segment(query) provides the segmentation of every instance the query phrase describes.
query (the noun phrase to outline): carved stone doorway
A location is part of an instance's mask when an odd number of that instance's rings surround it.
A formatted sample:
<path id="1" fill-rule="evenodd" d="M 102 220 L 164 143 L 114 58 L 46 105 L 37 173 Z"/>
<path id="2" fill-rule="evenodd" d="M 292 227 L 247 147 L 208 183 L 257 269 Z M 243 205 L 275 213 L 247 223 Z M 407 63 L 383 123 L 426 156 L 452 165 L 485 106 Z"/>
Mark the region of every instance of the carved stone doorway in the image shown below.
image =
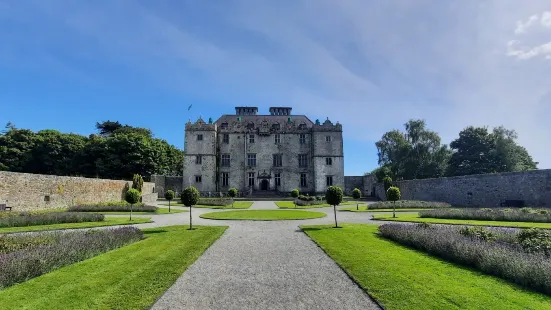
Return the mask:
<path id="1" fill-rule="evenodd" d="M 261 181 L 260 186 L 261 190 L 266 191 L 267 191 L 269 187 L 269 183 L 268 180 L 264 179 L 262 180 Z"/>

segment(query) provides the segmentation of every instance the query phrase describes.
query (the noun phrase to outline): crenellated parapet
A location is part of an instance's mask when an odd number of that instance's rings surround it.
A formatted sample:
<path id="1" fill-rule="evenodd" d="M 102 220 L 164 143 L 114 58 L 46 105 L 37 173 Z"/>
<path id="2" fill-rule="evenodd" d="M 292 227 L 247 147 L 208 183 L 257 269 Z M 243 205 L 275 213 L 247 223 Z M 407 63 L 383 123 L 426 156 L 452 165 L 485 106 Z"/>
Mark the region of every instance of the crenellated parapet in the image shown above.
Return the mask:
<path id="1" fill-rule="evenodd" d="M 217 130 L 221 133 L 256 133 L 260 134 L 287 133 L 305 133 L 311 131 L 312 122 L 305 118 L 298 118 L 296 121 L 292 116 L 278 117 L 279 118 L 257 116 L 259 117 L 246 119 L 239 117 L 232 119 L 226 117 L 222 120 L 217 121 Z"/>
<path id="2" fill-rule="evenodd" d="M 209 119 L 209 123 L 207 123 L 200 118 L 194 123 L 190 121 L 189 120 L 186 124 L 186 131 L 216 131 L 217 129 L 217 125 L 210 120 Z"/>
<path id="3" fill-rule="evenodd" d="M 316 121 L 312 128 L 312 131 L 323 132 L 342 132 L 342 125 L 338 122 L 334 125 L 327 117 L 327 120 L 321 124 L 319 120 L 316 120 Z"/>

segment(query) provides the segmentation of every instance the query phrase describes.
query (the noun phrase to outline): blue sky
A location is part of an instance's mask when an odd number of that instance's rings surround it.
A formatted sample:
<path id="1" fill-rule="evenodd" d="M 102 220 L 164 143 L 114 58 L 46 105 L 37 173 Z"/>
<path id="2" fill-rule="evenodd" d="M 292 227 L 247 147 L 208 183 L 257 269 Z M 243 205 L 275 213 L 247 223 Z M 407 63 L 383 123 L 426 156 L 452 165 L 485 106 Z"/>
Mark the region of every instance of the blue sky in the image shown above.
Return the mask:
<path id="1" fill-rule="evenodd" d="M 306 114 L 312 119 L 328 117 L 343 124 L 345 143 L 345 174 L 358 175 L 377 167 L 375 142 L 388 130 L 399 128 L 410 118 L 424 118 L 431 129 L 440 133 L 444 144 L 453 141 L 461 129 L 469 125 L 505 126 L 518 132 L 520 142 L 540 164 L 538 168 L 551 168 L 550 144 L 551 136 L 551 1 L 487 0 L 483 1 L 405 0 L 370 1 L 364 0 L 294 0 L 266 1 L 244 0 L 208 1 L 122 1 L 0 0 L 0 125 L 12 121 L 17 127 L 37 130 L 50 128 L 83 134 L 93 133 L 95 121 L 110 120 L 151 128 L 156 135 L 182 148 L 184 123 L 201 115 L 206 118 L 232 112 L 235 105 L 258 106 L 261 112 L 271 106 L 292 106 L 296 114 Z M 188 114 L 189 103 L 194 108 Z"/>

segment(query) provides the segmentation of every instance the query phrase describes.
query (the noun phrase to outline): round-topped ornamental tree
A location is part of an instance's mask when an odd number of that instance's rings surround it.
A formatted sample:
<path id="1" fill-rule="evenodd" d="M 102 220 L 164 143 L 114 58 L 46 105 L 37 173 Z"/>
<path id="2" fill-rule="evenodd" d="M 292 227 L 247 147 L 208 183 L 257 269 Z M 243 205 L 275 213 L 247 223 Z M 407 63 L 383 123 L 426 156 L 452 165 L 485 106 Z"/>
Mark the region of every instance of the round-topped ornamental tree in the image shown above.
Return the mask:
<path id="1" fill-rule="evenodd" d="M 169 204 L 169 214 L 171 211 L 171 200 L 173 200 L 175 196 L 175 195 L 174 191 L 170 190 L 167 190 L 164 195 L 165 199 L 168 200 Z"/>
<path id="2" fill-rule="evenodd" d="M 133 189 L 129 189 L 125 194 L 125 201 L 130 204 L 130 221 L 132 221 L 132 215 L 133 205 L 139 202 L 141 194 L 137 189 L 131 188 Z"/>
<path id="3" fill-rule="evenodd" d="M 290 193 L 291 195 L 294 199 L 295 209 L 296 207 L 296 200 L 299 196 L 300 193 L 298 189 L 293 189 Z"/>
<path id="4" fill-rule="evenodd" d="M 190 226 L 189 230 L 193 230 L 192 223 L 192 206 L 197 204 L 199 200 L 200 194 L 200 192 L 193 186 L 188 186 L 181 194 L 181 200 L 184 205 L 189 207 L 191 209 L 189 210 L 190 216 Z"/>
<path id="5" fill-rule="evenodd" d="M 398 187 L 389 187 L 389 188 L 386 193 L 387 197 L 388 200 L 393 202 L 393 218 L 395 218 L 396 217 L 395 212 L 395 202 L 401 199 L 401 195 L 400 190 Z"/>
<path id="6" fill-rule="evenodd" d="M 358 203 L 358 199 L 362 198 L 361 197 L 361 191 L 357 188 L 355 188 L 352 192 L 352 197 L 356 200 L 357 204 L 357 210 L 359 210 Z"/>
<path id="7" fill-rule="evenodd" d="M 337 222 L 336 210 L 336 206 L 340 204 L 342 202 L 343 198 L 343 192 L 341 188 L 337 186 L 329 186 L 326 192 L 326 202 L 334 207 L 335 228 L 339 228 Z"/>
<path id="8" fill-rule="evenodd" d="M 232 199 L 232 209 L 234 206 L 234 199 L 237 195 L 238 194 L 238 190 L 235 188 L 231 188 L 228 190 L 228 194 Z"/>

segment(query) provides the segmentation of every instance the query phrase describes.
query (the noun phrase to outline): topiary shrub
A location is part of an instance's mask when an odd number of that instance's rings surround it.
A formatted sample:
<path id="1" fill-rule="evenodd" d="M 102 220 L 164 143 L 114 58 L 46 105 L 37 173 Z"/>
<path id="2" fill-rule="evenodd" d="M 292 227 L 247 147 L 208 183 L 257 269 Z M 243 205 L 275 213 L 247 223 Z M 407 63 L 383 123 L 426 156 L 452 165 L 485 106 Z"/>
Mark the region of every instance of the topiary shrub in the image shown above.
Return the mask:
<path id="1" fill-rule="evenodd" d="M 357 210 L 359 210 L 358 202 L 357 200 L 361 198 L 361 191 L 357 188 L 355 188 L 352 192 L 352 197 L 356 200 L 357 204 Z"/>
<path id="2" fill-rule="evenodd" d="M 200 192 L 195 187 L 191 186 L 189 186 L 182 192 L 181 196 L 181 200 L 184 205 L 189 207 L 191 209 L 189 210 L 190 216 L 190 226 L 189 230 L 193 230 L 192 223 L 192 206 L 197 204 L 199 200 L 200 196 Z"/>
<path id="3" fill-rule="evenodd" d="M 125 194 L 125 199 L 130 205 L 130 219 L 132 222 L 132 215 L 133 205 L 139 202 L 140 200 L 141 194 L 137 189 L 131 188 L 133 189 L 129 189 Z"/>
<path id="4" fill-rule="evenodd" d="M 173 200 L 175 196 L 175 195 L 174 191 L 170 190 L 167 190 L 164 195 L 165 199 L 168 200 L 169 204 L 169 214 L 171 210 L 171 200 Z"/>
<path id="5" fill-rule="evenodd" d="M 293 198 L 298 198 L 300 193 L 298 189 L 293 189 L 290 193 Z"/>
<path id="6" fill-rule="evenodd" d="M 134 174 L 133 179 L 132 188 L 137 190 L 141 193 L 143 188 L 143 184 L 144 182 L 142 176 L 138 174 Z"/>
<path id="7" fill-rule="evenodd" d="M 395 202 L 401 199 L 401 195 L 400 191 L 398 187 L 389 187 L 387 191 L 386 192 L 387 198 L 388 200 L 393 202 L 393 218 L 397 217 L 396 216 L 395 213 Z"/>
<path id="8" fill-rule="evenodd" d="M 238 194 L 238 190 L 235 188 L 231 188 L 228 190 L 228 194 L 232 199 L 232 209 L 234 206 L 234 199 L 237 195 Z"/>
<path id="9" fill-rule="evenodd" d="M 386 193 L 391 186 L 392 188 L 392 178 L 391 178 L 387 176 L 383 179 L 383 183 L 385 192 Z"/>
<path id="10" fill-rule="evenodd" d="M 334 208 L 335 228 L 338 228 L 338 226 L 336 214 L 337 214 L 336 210 L 336 206 L 340 204 L 342 202 L 343 198 L 343 192 L 341 188 L 337 186 L 329 186 L 326 192 L 326 197 L 325 197 L 328 204 L 333 206 Z"/>

